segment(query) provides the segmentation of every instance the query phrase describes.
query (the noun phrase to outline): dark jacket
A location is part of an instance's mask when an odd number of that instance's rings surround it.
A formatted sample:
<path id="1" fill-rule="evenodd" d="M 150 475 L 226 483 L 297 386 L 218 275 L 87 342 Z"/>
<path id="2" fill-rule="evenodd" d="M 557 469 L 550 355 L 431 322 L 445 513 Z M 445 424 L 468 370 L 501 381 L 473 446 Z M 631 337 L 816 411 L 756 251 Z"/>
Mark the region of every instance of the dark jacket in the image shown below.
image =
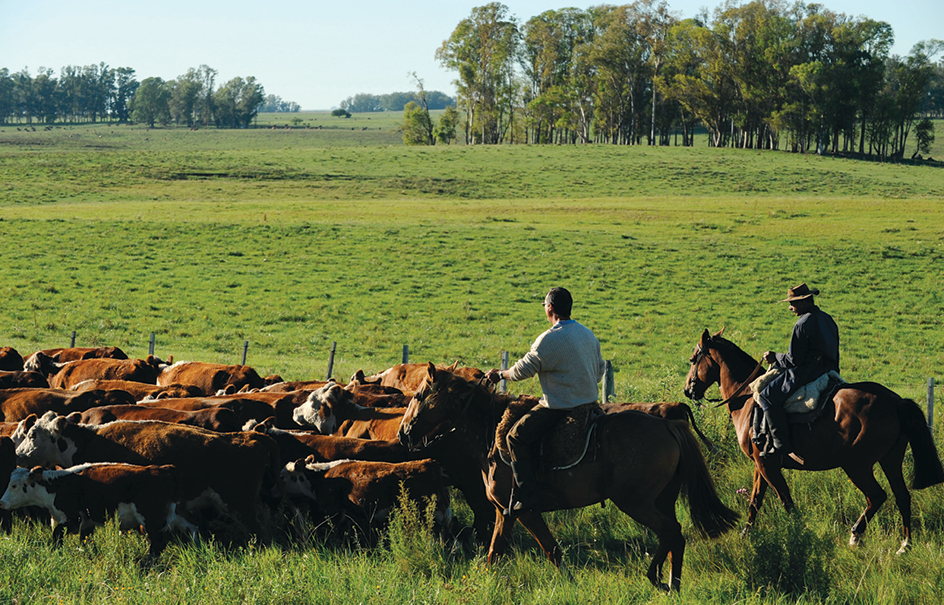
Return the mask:
<path id="1" fill-rule="evenodd" d="M 769 384 L 761 393 L 761 405 L 765 410 L 769 404 L 782 404 L 791 393 L 829 371 L 839 372 L 839 342 L 838 327 L 831 316 L 815 306 L 808 312 L 800 316 L 794 327 L 788 353 L 776 353 L 775 366 L 783 370 L 783 374 Z"/>

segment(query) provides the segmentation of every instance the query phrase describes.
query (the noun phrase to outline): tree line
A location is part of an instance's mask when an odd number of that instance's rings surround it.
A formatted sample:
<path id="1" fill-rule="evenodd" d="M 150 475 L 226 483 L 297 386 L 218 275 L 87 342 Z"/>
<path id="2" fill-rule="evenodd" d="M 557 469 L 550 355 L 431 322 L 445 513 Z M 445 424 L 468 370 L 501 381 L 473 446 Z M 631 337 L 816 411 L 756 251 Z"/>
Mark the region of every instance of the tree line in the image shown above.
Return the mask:
<path id="1" fill-rule="evenodd" d="M 933 40 L 917 44 L 907 58 L 889 54 L 894 38 L 889 23 L 834 12 L 819 4 L 788 3 L 782 0 L 757 0 L 741 6 L 728 1 L 708 15 L 706 10 L 694 18 L 682 19 L 664 1 L 638 0 L 631 4 L 548 10 L 520 24 L 500 2 L 474 8 L 435 52 L 442 66 L 456 73 L 457 103 L 465 118 L 461 129 L 468 144 L 533 143 L 692 144 L 696 127 L 707 129 L 710 146 L 858 154 L 901 159 L 910 133 L 921 117 L 944 116 L 944 63 L 933 63 L 944 42 Z M 916 130 L 919 146 L 933 139 L 933 124 L 925 119 Z"/>
<path id="2" fill-rule="evenodd" d="M 247 127 L 260 110 L 298 112 L 301 106 L 274 95 L 266 96 L 262 85 L 253 77 L 236 77 L 220 86 L 216 85 L 217 71 L 205 65 L 191 69 L 172 81 L 152 76 L 139 82 L 135 77 L 135 70 L 129 67 L 111 68 L 103 62 L 97 65 L 63 67 L 57 77 L 53 69 L 41 68 L 34 77 L 25 69 L 11 74 L 7 68 L 0 68 L 0 124 L 17 122 L 29 124 L 35 123 L 118 121 L 193 127 L 214 125 L 223 128 Z"/>
<path id="3" fill-rule="evenodd" d="M 339 105 L 340 109 L 353 113 L 377 112 L 386 111 L 403 111 L 407 104 L 411 102 L 419 102 L 420 100 L 417 92 L 396 92 L 388 94 L 378 95 L 366 93 L 360 93 L 343 100 Z M 429 91 L 425 93 L 430 110 L 440 110 L 456 103 L 455 99 L 439 91 Z"/>

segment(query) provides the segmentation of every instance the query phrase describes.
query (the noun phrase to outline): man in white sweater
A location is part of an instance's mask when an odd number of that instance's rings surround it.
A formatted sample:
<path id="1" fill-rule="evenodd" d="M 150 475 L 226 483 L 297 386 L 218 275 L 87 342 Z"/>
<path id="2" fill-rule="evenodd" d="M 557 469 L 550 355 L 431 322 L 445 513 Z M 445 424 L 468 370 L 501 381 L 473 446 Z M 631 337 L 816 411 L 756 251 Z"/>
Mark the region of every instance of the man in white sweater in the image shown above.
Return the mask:
<path id="1" fill-rule="evenodd" d="M 534 449 L 542 436 L 575 407 L 597 401 L 599 396 L 598 385 L 603 375 L 605 365 L 598 340 L 588 328 L 571 319 L 572 296 L 565 288 L 552 288 L 543 300 L 546 316 L 552 327 L 537 337 L 528 353 L 507 370 L 491 369 L 486 376 L 493 384 L 503 379 L 517 381 L 538 375 L 543 394 L 540 403 L 520 419 L 509 432 L 507 438 L 512 457 L 512 468 L 517 486 L 509 509 L 517 514 L 537 508 L 539 504 L 533 463 Z"/>

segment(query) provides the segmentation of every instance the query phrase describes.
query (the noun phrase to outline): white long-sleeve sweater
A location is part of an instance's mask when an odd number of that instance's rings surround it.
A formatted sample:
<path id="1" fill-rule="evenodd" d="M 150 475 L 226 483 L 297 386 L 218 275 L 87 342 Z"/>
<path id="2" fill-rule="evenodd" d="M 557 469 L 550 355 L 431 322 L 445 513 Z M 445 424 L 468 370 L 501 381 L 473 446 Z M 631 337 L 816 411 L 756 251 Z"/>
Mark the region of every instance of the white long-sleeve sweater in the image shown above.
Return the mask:
<path id="1" fill-rule="evenodd" d="M 599 341 L 589 329 L 574 320 L 562 320 L 537 337 L 528 353 L 516 362 L 506 373 L 508 379 L 514 381 L 522 380 L 537 374 L 543 391 L 542 404 L 555 409 L 571 408 L 598 400 L 599 396 L 598 385 L 603 376 L 605 363 L 602 357 Z"/>

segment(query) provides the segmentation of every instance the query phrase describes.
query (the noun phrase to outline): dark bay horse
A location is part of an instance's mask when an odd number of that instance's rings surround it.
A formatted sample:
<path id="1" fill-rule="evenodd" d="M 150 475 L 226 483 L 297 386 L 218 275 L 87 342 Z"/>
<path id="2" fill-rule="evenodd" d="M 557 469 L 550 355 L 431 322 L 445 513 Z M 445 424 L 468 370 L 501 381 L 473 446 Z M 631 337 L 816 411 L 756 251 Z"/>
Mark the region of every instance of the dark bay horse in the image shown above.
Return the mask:
<path id="1" fill-rule="evenodd" d="M 768 485 L 773 488 L 787 510 L 792 510 L 795 506 L 781 468 L 817 471 L 841 468 L 857 488 L 866 496 L 867 506 L 851 530 L 850 546 L 859 543 L 868 523 L 888 497 L 873 475 L 874 464 L 878 461 L 889 482 L 902 518 L 903 539 L 899 554 L 911 547 L 911 497 L 903 476 L 902 465 L 907 444 L 911 444 L 914 463 L 913 489 L 920 489 L 944 482 L 944 472 L 932 437 L 920 408 L 913 400 L 902 398 L 882 385 L 871 382 L 847 383 L 840 388 L 819 417 L 809 425 L 794 425 L 793 442 L 795 451 L 806 460 L 802 467 L 789 458 L 778 456 L 760 457 L 751 442 L 751 411 L 755 404 L 750 388 L 738 393 L 758 367 L 757 361 L 721 335 L 723 330 L 712 336 L 706 329 L 694 349 L 684 391 L 690 399 L 701 400 L 710 384 L 718 383 L 736 431 L 741 449 L 755 464 L 747 527 L 757 518 Z"/>
<path id="2" fill-rule="evenodd" d="M 596 449 L 579 464 L 566 470 L 549 471 L 540 487 L 542 511 L 584 507 L 609 499 L 621 510 L 656 533 L 659 544 L 646 575 L 654 585 L 665 590 L 679 589 L 685 541 L 674 509 L 680 490 L 687 494 L 692 518 L 697 529 L 711 537 L 716 537 L 734 527 L 739 516 L 719 499 L 695 437 L 685 421 L 665 420 L 635 410 L 602 417 L 597 427 Z M 407 408 L 399 433 L 400 442 L 413 449 L 435 438 L 460 439 L 474 452 L 486 481 L 486 492 L 495 509 L 495 524 L 488 556 L 489 564 L 503 553 L 509 541 L 515 518 L 503 516 L 503 511 L 509 500 L 513 477 L 510 467 L 500 461 L 495 446 L 495 426 L 513 397 L 493 390 L 486 386 L 437 369 L 430 363 L 426 378 Z M 534 537 L 548 558 L 559 568 L 563 562 L 563 553 L 543 519 L 540 511 L 530 511 L 516 517 Z M 671 557 L 670 585 L 661 583 L 663 562 Z"/>

